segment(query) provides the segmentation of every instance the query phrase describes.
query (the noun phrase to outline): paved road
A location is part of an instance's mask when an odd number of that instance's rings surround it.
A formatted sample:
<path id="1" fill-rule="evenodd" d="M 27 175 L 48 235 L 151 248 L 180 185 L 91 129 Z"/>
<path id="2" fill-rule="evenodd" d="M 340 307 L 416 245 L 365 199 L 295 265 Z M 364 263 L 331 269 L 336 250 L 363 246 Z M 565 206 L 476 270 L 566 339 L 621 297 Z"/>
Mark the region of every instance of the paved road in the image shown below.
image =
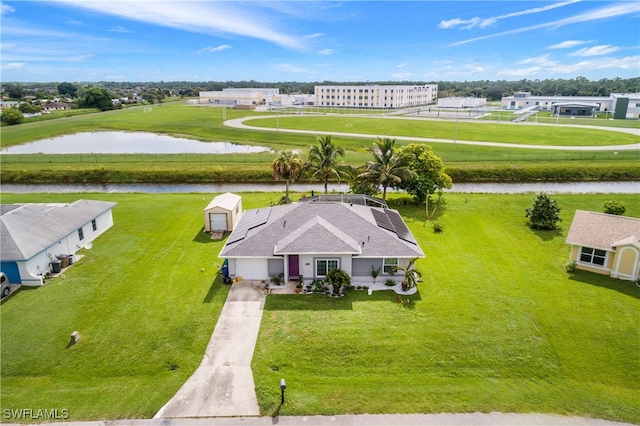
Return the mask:
<path id="1" fill-rule="evenodd" d="M 155 419 L 168 418 L 238 416 L 259 416 L 259 411 L 251 367 L 251 363 L 260 325 L 266 294 L 264 288 L 256 283 L 248 281 L 234 284 L 230 290 L 201 364 L 175 395 L 154 417 Z M 166 424 L 160 422 L 149 424 Z"/>
<path id="2" fill-rule="evenodd" d="M 220 426 L 234 426 L 238 425 L 251 426 L 305 426 L 346 426 L 350 425 L 367 426 L 389 426 L 393 425 L 414 426 L 458 426 L 462 425 L 487 426 L 634 426 L 627 423 L 614 422 L 596 419 L 532 413 L 528 414 L 498 413 L 467 413 L 465 414 L 410 414 L 364 415 L 308 416 L 251 417 L 180 419 L 117 420 L 109 421 L 58 423 L 50 423 L 40 426 L 59 426 L 63 424 L 70 426 Z"/>
<path id="3" fill-rule="evenodd" d="M 579 146 L 537 145 L 492 142 L 488 141 L 475 141 L 417 137 L 385 135 L 385 137 L 394 138 L 400 140 L 418 142 L 430 142 L 482 146 L 488 146 L 512 148 L 556 150 L 594 151 L 631 150 L 640 150 L 640 143 L 621 145 L 591 146 Z M 342 136 L 347 137 L 375 139 L 381 135 L 340 132 L 332 132 L 308 130 L 282 129 L 269 128 L 249 126 L 243 123 L 244 121 L 259 118 L 276 118 L 275 114 L 270 116 L 248 117 L 228 120 L 223 123 L 227 126 L 241 129 L 289 133 Z M 638 135 L 640 138 L 640 129 L 626 129 L 611 127 L 601 127 L 589 126 L 596 129 Z M 516 125 L 557 126 L 554 124 L 530 123 L 513 123 L 502 122 L 493 124 Z M 420 118 L 379 117 L 385 119 L 394 119 L 417 120 Z M 571 125 L 571 126 L 561 125 L 565 127 L 585 128 L 586 126 Z M 287 117 L 296 117 L 288 115 Z"/>

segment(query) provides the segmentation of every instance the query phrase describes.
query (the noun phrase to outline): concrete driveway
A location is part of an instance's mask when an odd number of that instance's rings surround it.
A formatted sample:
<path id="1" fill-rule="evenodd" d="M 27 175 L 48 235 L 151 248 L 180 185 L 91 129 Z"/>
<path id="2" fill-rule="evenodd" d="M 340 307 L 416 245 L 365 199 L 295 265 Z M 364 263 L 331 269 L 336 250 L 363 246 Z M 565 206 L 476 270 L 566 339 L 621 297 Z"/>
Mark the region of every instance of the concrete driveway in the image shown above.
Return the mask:
<path id="1" fill-rule="evenodd" d="M 165 404 L 153 418 L 214 417 L 245 416 L 260 416 L 251 367 L 251 363 L 262 316 L 266 293 L 263 285 L 258 282 L 244 281 L 233 285 L 229 293 L 200 366 L 167 404 Z"/>

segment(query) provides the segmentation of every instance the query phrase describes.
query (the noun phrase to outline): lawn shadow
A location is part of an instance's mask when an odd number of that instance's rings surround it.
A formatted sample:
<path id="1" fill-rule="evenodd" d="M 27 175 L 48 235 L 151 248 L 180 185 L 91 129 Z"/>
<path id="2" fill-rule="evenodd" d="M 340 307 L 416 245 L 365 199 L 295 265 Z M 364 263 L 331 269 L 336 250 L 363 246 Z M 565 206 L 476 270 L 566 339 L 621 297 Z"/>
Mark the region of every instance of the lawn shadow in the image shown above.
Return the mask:
<path id="1" fill-rule="evenodd" d="M 550 241 L 557 237 L 562 237 L 563 233 L 563 229 L 559 227 L 558 228 L 551 230 L 541 230 L 531 229 L 534 234 L 544 241 Z"/>
<path id="2" fill-rule="evenodd" d="M 586 271 L 576 270 L 569 279 L 578 282 L 612 290 L 633 298 L 640 299 L 640 287 L 631 281 L 620 280 L 604 275 L 597 274 Z"/>
<path id="3" fill-rule="evenodd" d="M 215 298 L 215 297 L 220 290 L 223 284 L 222 281 L 222 276 L 220 272 L 218 272 L 215 277 L 209 289 L 207 294 L 204 299 L 202 303 L 211 303 Z"/>
<path id="4" fill-rule="evenodd" d="M 192 241 L 198 243 L 206 244 L 207 243 L 216 242 L 221 240 L 225 238 L 225 236 L 229 233 L 225 232 L 221 238 L 216 239 L 212 239 L 212 234 L 204 231 L 204 225 L 198 232 L 195 236 Z"/>
<path id="5" fill-rule="evenodd" d="M 286 295 L 278 294 L 276 295 L 269 295 L 266 300 L 264 307 L 265 311 L 270 310 L 274 311 L 285 310 L 309 310 L 313 311 L 324 310 L 352 310 L 353 297 L 349 294 L 343 297 L 334 298 L 323 294 L 288 294 Z"/>
<path id="6" fill-rule="evenodd" d="M 400 305 L 404 309 L 415 309 L 415 303 L 422 300 L 419 290 L 415 294 L 409 295 L 405 295 L 395 294 L 395 300 L 391 301 Z"/>

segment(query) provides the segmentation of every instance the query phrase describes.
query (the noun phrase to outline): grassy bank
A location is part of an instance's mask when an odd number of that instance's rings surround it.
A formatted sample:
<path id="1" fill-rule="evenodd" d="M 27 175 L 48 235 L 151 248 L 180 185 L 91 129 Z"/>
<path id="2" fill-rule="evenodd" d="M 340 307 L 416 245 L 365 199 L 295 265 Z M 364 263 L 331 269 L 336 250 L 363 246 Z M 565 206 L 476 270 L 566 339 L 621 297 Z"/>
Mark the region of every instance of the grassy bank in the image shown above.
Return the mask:
<path id="1" fill-rule="evenodd" d="M 2 155 L 0 176 L 3 182 L 81 182 L 204 182 L 270 180 L 269 165 L 275 155 L 271 152 L 259 154 L 233 154 L 225 155 L 203 154 L 148 155 L 86 154 L 46 155 L 42 154 Z M 206 141 L 226 141 L 243 144 L 264 146 L 273 150 L 296 149 L 304 157 L 309 146 L 316 143 L 314 135 L 233 129 L 223 126 L 223 118 L 259 117 L 258 113 L 187 105 L 178 102 L 153 107 L 152 112 L 144 112 L 143 107 L 5 127 L 1 129 L 0 145 L 4 147 L 69 133 L 106 130 L 143 131 L 167 134 Z M 456 181 L 492 180 L 607 179 L 637 179 L 640 174 L 638 151 L 603 152 L 534 150 L 498 147 L 435 143 L 431 146 L 443 160 Z M 562 133 L 559 137 L 554 127 L 512 126 L 505 124 L 459 123 L 458 138 L 473 138 L 473 133 L 480 128 L 479 138 L 506 138 L 516 129 L 523 132 L 519 142 L 535 143 L 552 136 L 556 139 L 571 136 L 571 144 L 584 137 L 602 136 L 603 144 L 629 142 L 632 135 L 581 129 L 559 129 Z M 394 131 L 403 131 L 420 136 L 443 136 L 450 139 L 454 131 L 452 122 L 376 119 L 357 117 L 313 117 L 314 123 L 334 129 L 338 120 L 369 123 L 358 130 L 377 134 L 380 126 L 395 125 Z M 340 137 L 333 137 L 335 143 L 347 150 L 346 161 L 356 165 L 363 164 L 370 159 L 366 149 L 374 140 Z M 302 123 L 305 117 L 283 118 L 294 123 Z"/>
<path id="2" fill-rule="evenodd" d="M 635 423 L 640 421 L 638 354 L 640 344 L 638 311 L 640 290 L 632 284 L 582 272 L 572 277 L 563 272 L 570 248 L 563 242 L 575 208 L 598 210 L 611 198 L 625 202 L 630 216 L 640 216 L 640 206 L 635 195 L 558 195 L 564 221 L 556 233 L 533 232 L 524 225 L 524 208 L 530 205 L 534 195 L 449 195 L 440 219 L 445 232 L 436 235 L 423 221 L 423 206 L 405 205 L 403 196 L 392 196 L 428 257 L 418 263 L 424 280 L 410 302 L 401 307 L 393 294 L 354 292 L 339 300 L 313 296 L 269 296 L 252 367 L 263 415 L 278 411 L 280 377 L 287 378 L 287 403 L 279 409 L 281 415 L 377 412 L 459 412 L 482 411 L 536 412 L 583 415 Z M 2 202 L 69 202 L 81 197 L 119 202 L 114 211 L 114 224 L 62 277 L 49 280 L 44 287 L 17 292 L 1 305 L 0 394 L 3 409 L 34 408 L 69 409 L 70 421 L 150 417 L 175 393 L 200 362 L 227 293 L 215 272 L 222 241 L 212 242 L 202 231 L 202 210 L 210 199 L 199 194 L 39 194 L 25 195 L 3 194 Z M 281 193 L 243 194 L 244 209 L 261 207 L 279 199 Z M 76 329 L 83 336 L 77 345 L 68 347 L 69 334 Z"/>

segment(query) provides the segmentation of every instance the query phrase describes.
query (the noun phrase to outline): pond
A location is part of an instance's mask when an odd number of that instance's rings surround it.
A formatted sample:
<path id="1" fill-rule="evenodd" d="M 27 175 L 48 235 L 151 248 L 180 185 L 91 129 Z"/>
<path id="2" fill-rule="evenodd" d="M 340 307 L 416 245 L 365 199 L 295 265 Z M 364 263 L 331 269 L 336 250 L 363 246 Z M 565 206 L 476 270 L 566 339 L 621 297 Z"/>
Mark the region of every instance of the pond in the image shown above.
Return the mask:
<path id="1" fill-rule="evenodd" d="M 103 154 L 170 154 L 185 153 L 208 154 L 251 153 L 270 151 L 268 147 L 260 146 L 240 145 L 228 142 L 207 142 L 143 132 L 101 131 L 99 132 L 84 132 L 36 141 L 20 145 L 13 146 L 2 149 L 1 154 L 86 154 L 90 153 Z"/>
<path id="2" fill-rule="evenodd" d="M 112 193 L 193 193 L 248 192 L 284 192 L 284 183 L 213 183 L 211 184 L 62 184 L 3 184 L 0 190 L 4 193 L 76 193 L 89 192 Z M 551 182 L 527 183 L 464 183 L 454 184 L 454 188 L 445 192 L 464 193 L 480 193 L 509 194 L 545 192 L 551 194 L 585 194 L 600 193 L 623 194 L 640 194 L 640 182 L 631 181 L 629 182 Z M 323 192 L 323 184 L 297 183 L 291 185 L 291 191 L 299 193 Z M 341 185 L 333 184 L 328 186 L 330 192 L 339 192 L 345 193 L 349 191 L 348 185 Z"/>

